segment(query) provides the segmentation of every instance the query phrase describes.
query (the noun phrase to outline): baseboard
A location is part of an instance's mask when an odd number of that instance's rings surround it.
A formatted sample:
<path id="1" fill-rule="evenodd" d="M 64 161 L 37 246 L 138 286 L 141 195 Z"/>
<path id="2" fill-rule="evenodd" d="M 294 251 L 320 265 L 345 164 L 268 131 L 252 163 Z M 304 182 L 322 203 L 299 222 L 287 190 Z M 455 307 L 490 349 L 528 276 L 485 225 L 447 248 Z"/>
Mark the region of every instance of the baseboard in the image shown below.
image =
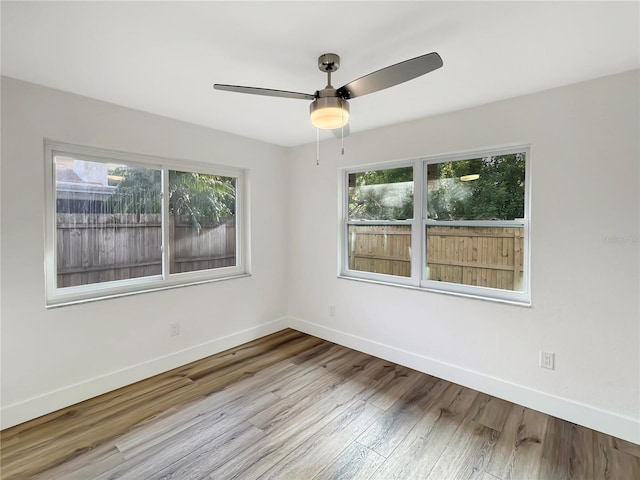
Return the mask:
<path id="1" fill-rule="evenodd" d="M 491 395 L 619 438 L 635 443 L 640 445 L 640 419 L 625 416 L 560 397 L 522 385 L 510 382 L 475 371 L 467 369 L 395 347 L 296 318 L 289 318 L 289 327 L 296 330 L 420 371 Z"/>
<path id="2" fill-rule="evenodd" d="M 288 318 L 281 318 L 268 323 L 247 329 L 197 345 L 157 358 L 53 391 L 19 402 L 4 406 L 0 410 L 1 430 L 41 416 L 94 397 L 206 357 L 260 338 L 288 327 Z"/>

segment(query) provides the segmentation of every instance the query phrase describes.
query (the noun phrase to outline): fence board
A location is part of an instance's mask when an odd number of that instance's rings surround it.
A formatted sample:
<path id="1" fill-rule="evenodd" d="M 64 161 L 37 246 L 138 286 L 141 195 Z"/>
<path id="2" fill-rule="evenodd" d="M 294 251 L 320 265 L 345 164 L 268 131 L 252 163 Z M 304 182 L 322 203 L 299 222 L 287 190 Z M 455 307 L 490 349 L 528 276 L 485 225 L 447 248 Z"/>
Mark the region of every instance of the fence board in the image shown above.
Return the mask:
<path id="1" fill-rule="evenodd" d="M 57 282 L 58 287 L 64 287 L 157 275 L 162 274 L 162 231 L 160 215 L 112 214 L 57 214 L 56 248 L 58 269 Z M 178 231 L 171 235 L 172 245 L 179 244 L 176 252 L 171 251 L 172 267 L 171 272 L 176 273 L 235 265 L 235 218 L 229 218 L 216 225 L 205 226 L 199 231 L 183 219 L 179 219 L 175 227 Z"/>
<path id="2" fill-rule="evenodd" d="M 351 268 L 355 270 L 409 277 L 411 274 L 411 231 L 409 226 L 359 226 L 349 225 L 350 251 L 349 263 Z"/>
<path id="3" fill-rule="evenodd" d="M 427 231 L 427 255 L 429 279 L 438 281 L 511 290 L 521 290 L 523 279 L 523 246 L 522 227 L 470 227 L 428 226 Z M 410 276 L 411 268 L 411 234 L 410 227 L 389 225 L 379 226 L 371 226 L 349 225 L 349 267 L 355 270 L 403 276 Z"/>

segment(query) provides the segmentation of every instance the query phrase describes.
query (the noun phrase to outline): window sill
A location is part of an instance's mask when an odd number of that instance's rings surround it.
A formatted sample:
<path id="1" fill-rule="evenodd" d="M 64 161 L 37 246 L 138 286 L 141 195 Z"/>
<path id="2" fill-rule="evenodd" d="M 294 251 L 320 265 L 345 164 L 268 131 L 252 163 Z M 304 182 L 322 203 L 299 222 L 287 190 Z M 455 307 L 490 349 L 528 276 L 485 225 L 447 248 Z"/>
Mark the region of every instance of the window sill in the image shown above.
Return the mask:
<path id="1" fill-rule="evenodd" d="M 138 290 L 125 292 L 111 293 L 88 298 L 66 300 L 63 298 L 49 300 L 45 307 L 46 309 L 50 309 L 105 300 L 109 299 L 129 296 L 147 293 L 180 288 L 191 286 L 230 280 L 241 278 L 250 277 L 251 273 L 244 273 L 240 274 L 222 277 L 199 280 L 176 284 L 167 284 L 153 287 L 145 288 Z"/>
<path id="2" fill-rule="evenodd" d="M 411 285 L 395 283 L 369 279 L 361 278 L 341 274 L 337 276 L 340 279 L 367 283 L 387 286 L 433 293 L 449 295 L 459 297 L 505 304 L 528 308 L 532 307 L 532 301 L 521 301 L 497 298 L 466 293 L 456 292 L 430 288 L 426 287 Z"/>

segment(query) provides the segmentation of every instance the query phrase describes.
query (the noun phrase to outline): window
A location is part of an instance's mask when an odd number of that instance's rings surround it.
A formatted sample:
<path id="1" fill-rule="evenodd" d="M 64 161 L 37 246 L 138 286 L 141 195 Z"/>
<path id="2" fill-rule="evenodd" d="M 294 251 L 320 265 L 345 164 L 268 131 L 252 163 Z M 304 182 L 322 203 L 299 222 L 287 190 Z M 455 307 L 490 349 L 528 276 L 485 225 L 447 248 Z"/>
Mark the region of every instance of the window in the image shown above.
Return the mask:
<path id="1" fill-rule="evenodd" d="M 237 276 L 248 272 L 244 256 L 242 200 L 244 189 L 242 170 L 181 162 L 179 167 L 167 160 L 46 142 L 47 188 L 46 233 L 46 261 L 47 305 L 55 305 Z"/>
<path id="2" fill-rule="evenodd" d="M 398 276 L 403 277 L 411 277 L 411 244 L 413 224 L 413 166 L 348 173 L 348 211 L 347 228 L 349 269 L 356 271 Z M 394 235 L 394 241 L 387 241 L 390 235 Z"/>
<path id="3" fill-rule="evenodd" d="M 374 168 L 345 170 L 344 179 L 344 237 L 341 276 L 411 286 L 425 289 L 529 304 L 530 300 L 529 290 L 528 193 L 527 180 L 528 146 L 457 155 L 434 157 L 401 164 L 387 164 Z"/>

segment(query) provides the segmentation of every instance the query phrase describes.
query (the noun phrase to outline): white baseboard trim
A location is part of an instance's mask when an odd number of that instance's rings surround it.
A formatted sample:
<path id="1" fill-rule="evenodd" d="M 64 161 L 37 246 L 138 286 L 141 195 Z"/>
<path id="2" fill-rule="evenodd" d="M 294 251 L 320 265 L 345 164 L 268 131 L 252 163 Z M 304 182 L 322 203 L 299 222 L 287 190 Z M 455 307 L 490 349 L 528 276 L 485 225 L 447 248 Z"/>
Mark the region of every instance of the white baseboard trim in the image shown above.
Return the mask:
<path id="1" fill-rule="evenodd" d="M 288 327 L 288 318 L 282 318 L 258 326 L 247 329 L 160 357 L 75 384 L 70 385 L 29 399 L 4 406 L 0 410 L 0 429 L 4 429 L 27 421 L 136 382 L 170 370 L 276 332 Z"/>
<path id="2" fill-rule="evenodd" d="M 640 419 L 621 415 L 514 383 L 408 351 L 303 320 L 289 317 L 290 328 L 414 369 L 418 371 L 539 411 L 640 445 Z"/>

